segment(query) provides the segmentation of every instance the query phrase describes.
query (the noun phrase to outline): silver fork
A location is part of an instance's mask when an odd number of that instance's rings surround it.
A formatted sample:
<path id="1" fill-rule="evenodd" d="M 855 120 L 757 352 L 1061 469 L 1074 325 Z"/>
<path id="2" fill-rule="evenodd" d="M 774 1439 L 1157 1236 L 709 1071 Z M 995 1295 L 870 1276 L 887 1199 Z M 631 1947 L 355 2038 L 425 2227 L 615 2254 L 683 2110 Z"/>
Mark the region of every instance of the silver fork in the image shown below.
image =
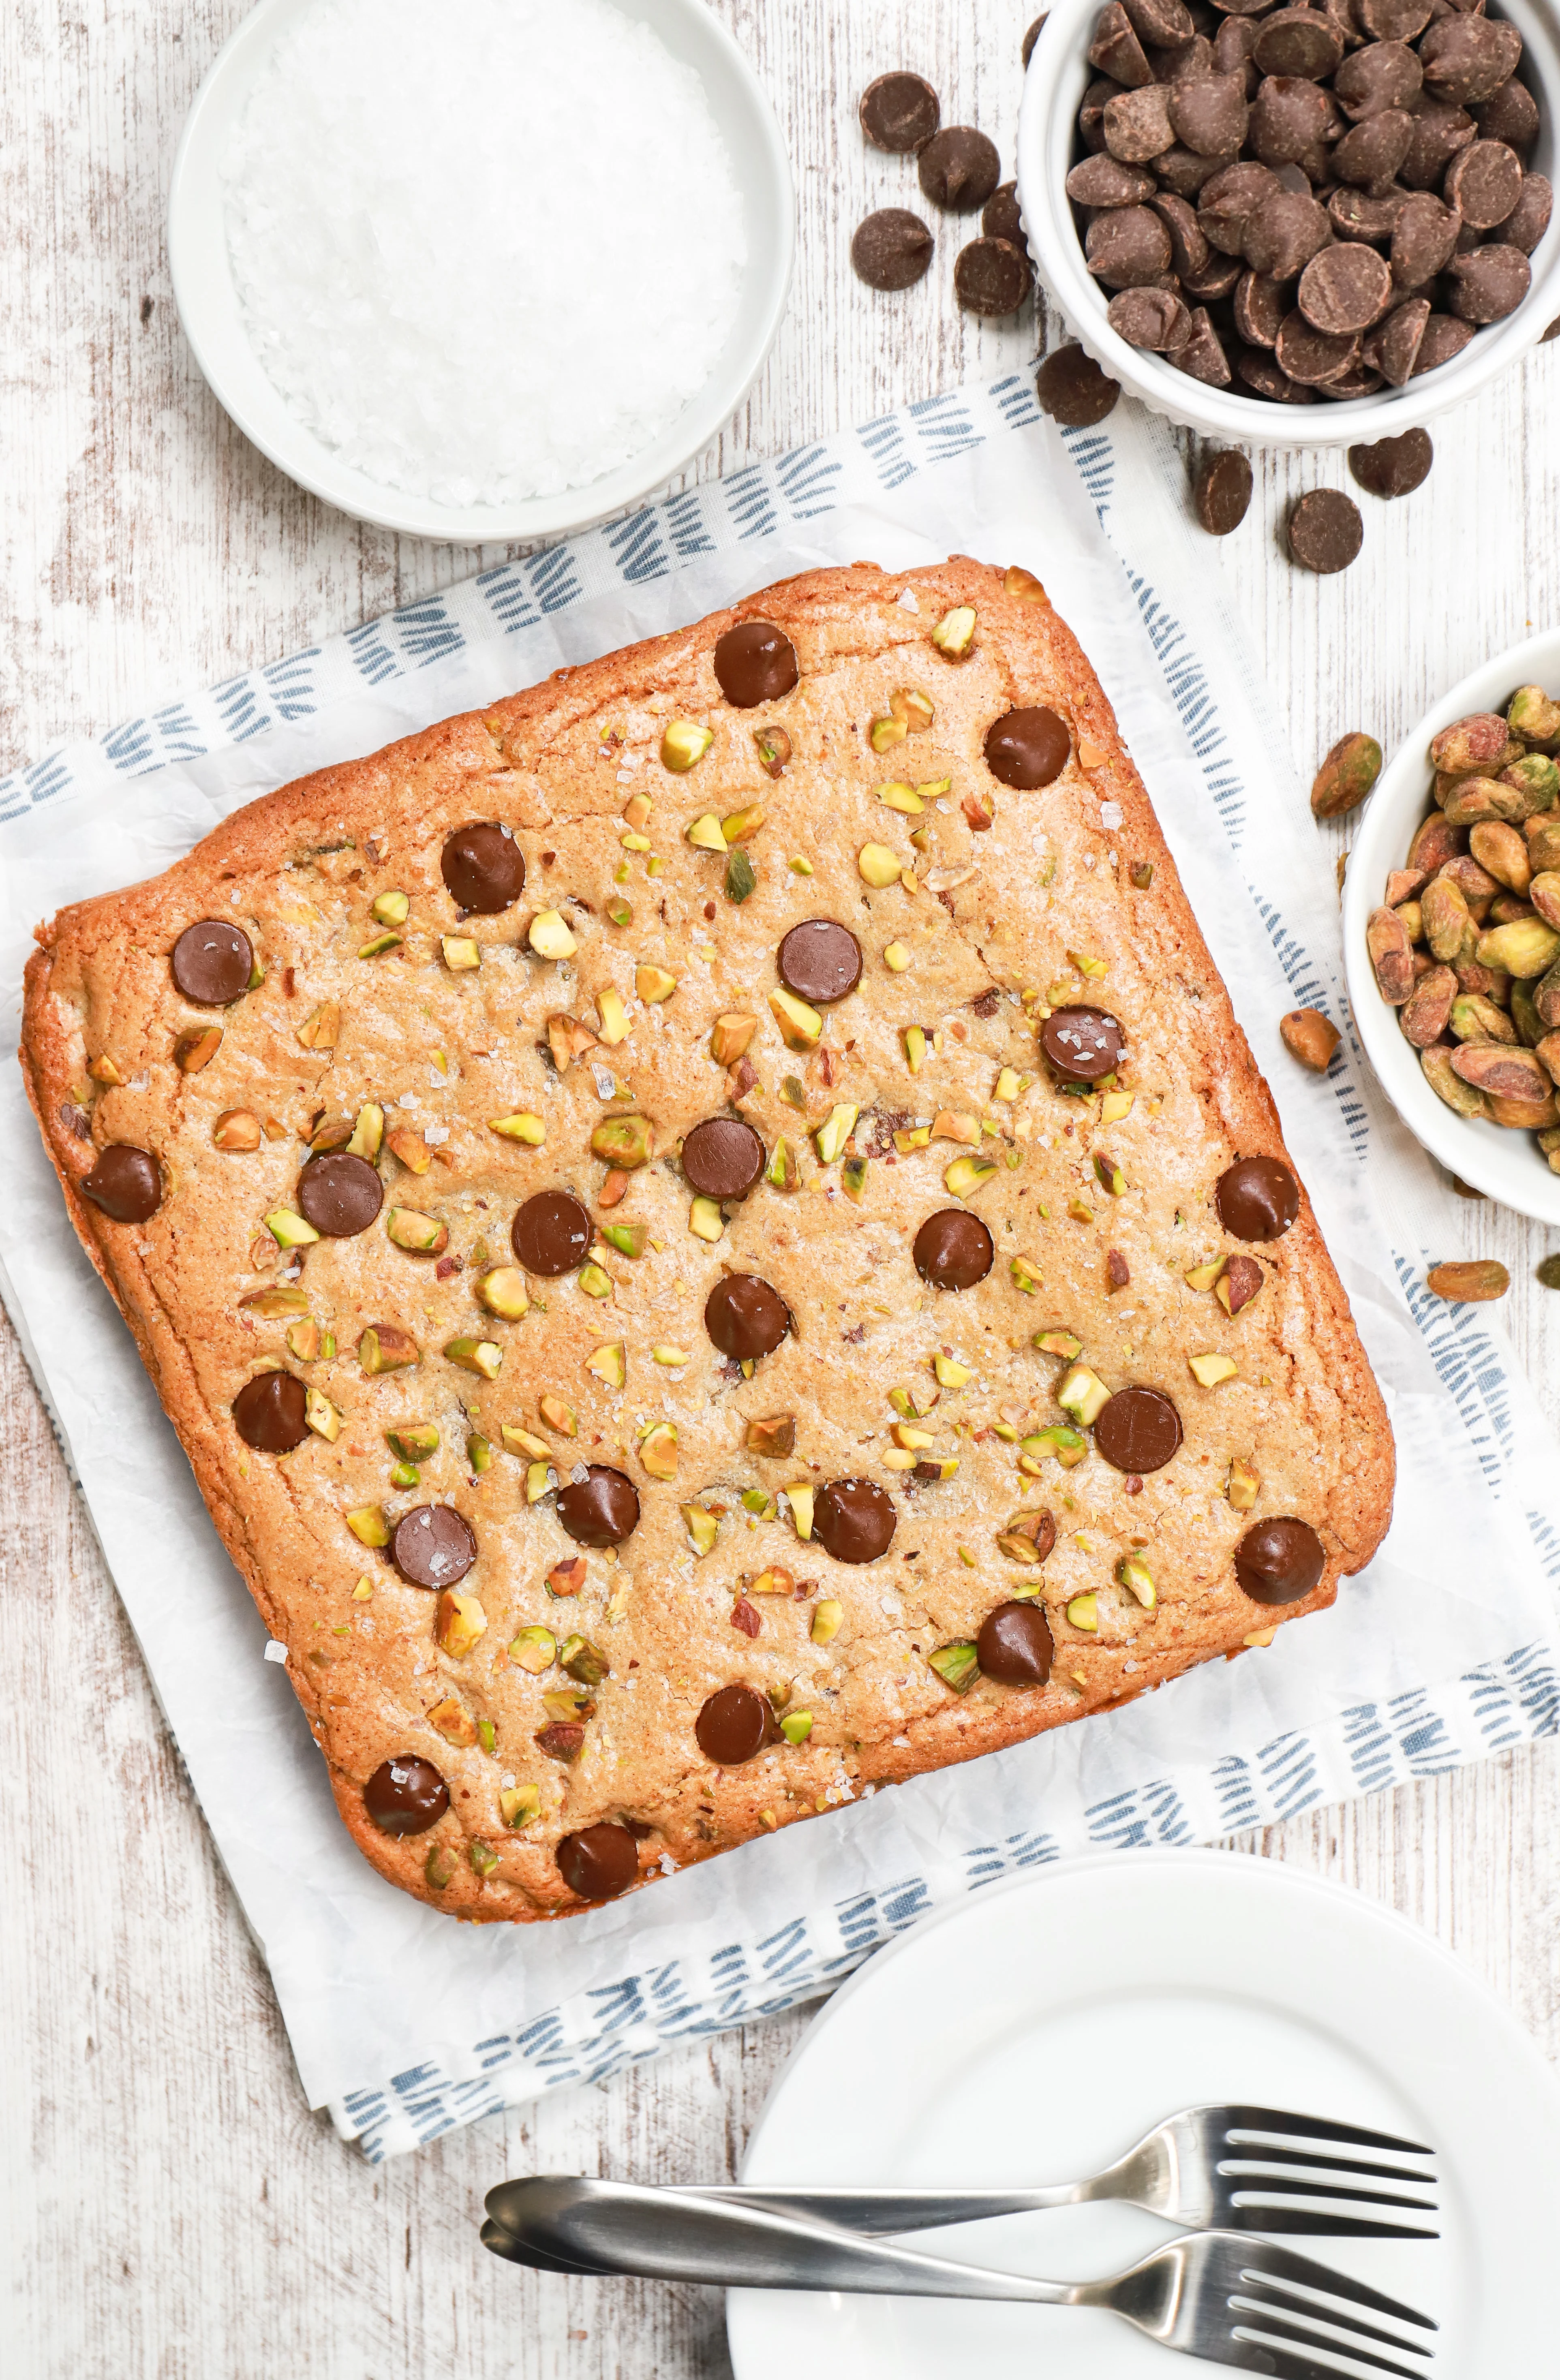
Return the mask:
<path id="1" fill-rule="evenodd" d="M 1102 2200 L 1125 2200 L 1188 2228 L 1340 2236 L 1435 2239 L 1435 2176 L 1423 2164 L 1433 2153 L 1420 2144 L 1390 2135 L 1288 2112 L 1243 2105 L 1216 2105 L 1189 2108 L 1167 2119 L 1103 2172 L 1082 2181 L 1033 2188 L 925 2189 L 699 2186 L 697 2195 L 762 2205 L 869 2233 L 896 2233 Z M 1418 2164 L 1371 2162 L 1339 2153 L 1346 2148 L 1373 2150 Z M 1391 2220 L 1366 2209 L 1387 2209 L 1420 2217 L 1418 2221 Z"/>
<path id="2" fill-rule="evenodd" d="M 725 2286 L 937 2297 L 1099 2308 L 1114 2313 L 1167 2349 L 1282 2380 L 1366 2380 L 1378 2372 L 1398 2380 L 1424 2380 L 1432 2349 L 1408 2333 L 1437 2327 L 1418 2311 L 1294 2252 L 1230 2233 L 1202 2232 L 1176 2238 L 1114 2278 L 1069 2286 L 993 2271 L 880 2243 L 825 2225 L 688 2193 L 568 2177 L 535 2177 L 506 2183 L 489 2193 L 482 2241 L 498 2255 L 555 2272 L 623 2275 Z M 1363 2319 L 1362 2308 L 1395 2325 L 1389 2329 Z"/>

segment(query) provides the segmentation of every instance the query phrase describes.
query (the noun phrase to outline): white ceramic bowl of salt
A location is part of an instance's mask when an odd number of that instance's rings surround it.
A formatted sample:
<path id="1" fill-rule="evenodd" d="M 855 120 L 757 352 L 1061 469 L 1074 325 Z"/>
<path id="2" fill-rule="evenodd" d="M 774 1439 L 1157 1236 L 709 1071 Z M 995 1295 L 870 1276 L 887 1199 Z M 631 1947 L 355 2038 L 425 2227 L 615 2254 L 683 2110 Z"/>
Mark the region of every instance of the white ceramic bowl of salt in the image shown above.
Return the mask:
<path id="1" fill-rule="evenodd" d="M 318 35 L 323 12 L 339 35 L 355 0 L 262 0 L 220 52 L 195 98 L 177 152 L 169 203 L 169 261 L 181 323 L 204 376 L 237 426 L 287 475 L 341 510 L 395 531 L 466 544 L 530 540 L 574 531 L 634 505 L 685 469 L 731 420 L 762 370 L 784 313 L 794 252 L 794 197 L 787 159 L 769 101 L 737 43 L 701 0 L 555 0 L 540 19 L 533 0 L 472 0 L 489 26 L 508 34 L 500 8 L 555 42 L 551 97 L 545 50 L 528 50 L 522 75 L 494 74 L 463 94 L 462 142 L 489 141 L 494 180 L 515 162 L 551 161 L 547 178 L 502 214 L 471 205 L 450 260 L 457 378 L 422 370 L 383 261 L 384 238 L 408 242 L 409 287 L 418 288 L 418 237 L 450 241 L 450 209 L 427 164 L 440 130 L 436 78 L 414 96 L 427 137 L 406 143 L 404 176 L 380 176 L 378 214 L 345 204 L 323 238 L 296 208 L 319 163 L 303 152 L 265 188 L 265 105 L 274 127 L 276 63 Z M 654 312 L 617 344 L 603 340 L 603 289 L 636 238 L 647 261 L 629 296 L 660 274 L 681 322 L 699 383 L 684 393 L 657 365 Z M 603 270 L 555 293 L 555 310 L 539 317 L 546 256 L 522 243 L 558 199 L 561 174 L 579 172 L 579 200 L 565 235 L 586 225 Z M 573 107 L 568 78 L 588 36 L 627 88 L 666 95 L 684 78 L 674 121 L 639 108 Z M 725 258 L 718 330 L 699 320 L 682 258 Z M 723 153 L 737 197 L 741 237 L 724 251 L 709 223 L 708 196 Z M 350 104 L 372 114 L 372 69 L 344 74 L 335 121 L 351 139 Z M 296 219 L 272 235 L 272 282 L 257 301 L 252 257 L 264 254 L 267 211 L 292 203 Z M 240 186 L 249 212 L 234 234 L 235 160 L 259 152 L 262 190 Z M 505 240 L 518 278 L 542 279 L 527 311 L 506 311 Z M 596 455 L 577 419 L 600 390 L 608 424 Z M 494 395 L 518 355 L 511 452 Z M 492 253 L 493 301 L 473 309 L 469 295 Z M 299 256 L 297 301 L 274 271 L 276 254 Z M 366 389 L 384 393 L 366 428 L 351 408 Z M 643 200 L 624 204 L 625 158 L 642 177 Z M 641 380 L 659 402 L 633 411 Z M 562 43 L 570 16 L 579 18 L 579 42 Z M 704 179 L 678 181 L 690 155 Z M 340 203 L 341 174 L 320 186 Z M 614 212 L 595 221 L 605 183 Z M 360 268 L 365 236 L 381 250 Z M 525 88 L 534 60 L 542 84 Z"/>

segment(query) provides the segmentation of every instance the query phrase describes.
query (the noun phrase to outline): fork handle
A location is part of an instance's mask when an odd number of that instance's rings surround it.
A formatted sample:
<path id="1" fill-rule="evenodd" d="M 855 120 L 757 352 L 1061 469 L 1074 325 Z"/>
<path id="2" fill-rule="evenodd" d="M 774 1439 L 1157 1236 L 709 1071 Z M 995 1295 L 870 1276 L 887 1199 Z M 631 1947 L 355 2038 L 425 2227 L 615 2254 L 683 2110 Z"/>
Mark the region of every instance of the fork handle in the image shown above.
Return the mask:
<path id="1" fill-rule="evenodd" d="M 697 2187 L 684 2194 L 770 2211 L 798 2219 L 846 2227 L 864 2235 L 896 2234 L 972 2222 L 1011 2214 L 1044 2211 L 1077 2203 L 1092 2194 L 1088 2185 L 1065 2184 L 1043 2188 L 942 2190 L 927 2188 L 888 2189 L 846 2187 L 768 2188 L 730 2184 Z"/>

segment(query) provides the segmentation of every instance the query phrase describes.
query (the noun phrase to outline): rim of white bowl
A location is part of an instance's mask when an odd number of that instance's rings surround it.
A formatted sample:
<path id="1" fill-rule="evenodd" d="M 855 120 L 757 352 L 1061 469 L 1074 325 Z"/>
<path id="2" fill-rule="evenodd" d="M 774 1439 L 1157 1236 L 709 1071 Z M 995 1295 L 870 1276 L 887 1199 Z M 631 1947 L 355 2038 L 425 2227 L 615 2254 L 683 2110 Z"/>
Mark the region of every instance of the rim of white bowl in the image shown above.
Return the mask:
<path id="1" fill-rule="evenodd" d="M 1055 0 L 1036 43 L 1025 81 L 1018 137 L 1017 176 L 1026 233 L 1040 277 L 1086 352 L 1149 408 L 1213 438 L 1266 447 L 1331 447 L 1398 434 L 1461 404 L 1533 346 L 1560 310 L 1560 208 L 1530 261 L 1533 274 L 1528 296 L 1510 316 L 1480 331 L 1456 358 L 1399 389 L 1349 401 L 1289 407 L 1207 386 L 1118 336 L 1106 319 L 1107 296 L 1089 273 L 1064 182 L 1074 158 L 1077 112 L 1092 69 L 1087 58 L 1089 31 L 1103 0 Z M 1560 17 L 1551 0 L 1499 0 L 1493 12 L 1509 19 L 1523 35 L 1523 76 L 1538 98 L 1542 121 L 1530 164 L 1554 181 L 1560 137 Z"/>
<path id="2" fill-rule="evenodd" d="M 1385 767 L 1359 818 L 1346 868 L 1342 922 L 1346 978 L 1356 1026 L 1375 1077 L 1408 1130 L 1456 1177 L 1499 1202 L 1546 1224 L 1560 1225 L 1560 1177 L 1552 1172 L 1533 1134 L 1458 1117 L 1432 1089 L 1397 1024 L 1397 1011 L 1381 999 L 1365 941 L 1368 919 L 1382 899 L 1387 870 L 1404 866 L 1412 832 L 1431 806 L 1427 745 L 1441 729 L 1472 711 L 1504 709 L 1512 692 L 1523 683 L 1560 683 L 1560 631 L 1545 630 L 1500 653 L 1464 677 L 1416 723 Z"/>
<path id="3" fill-rule="evenodd" d="M 754 70 L 731 33 L 701 0 L 612 0 L 624 14 L 650 25 L 701 77 L 748 202 L 750 257 L 737 319 L 705 386 L 661 437 L 615 471 L 557 494 L 493 504 L 446 505 L 382 484 L 346 464 L 290 411 L 264 371 L 249 340 L 230 264 L 219 163 L 225 135 L 280 31 L 312 0 L 261 0 L 213 59 L 189 109 L 176 153 L 168 201 L 169 263 L 178 316 L 195 359 L 216 397 L 239 430 L 289 478 L 345 513 L 398 533 L 465 544 L 509 543 L 577 532 L 641 503 L 682 471 L 719 436 L 744 402 L 769 356 L 786 310 L 794 260 L 796 207 L 790 168 L 776 117 Z"/>

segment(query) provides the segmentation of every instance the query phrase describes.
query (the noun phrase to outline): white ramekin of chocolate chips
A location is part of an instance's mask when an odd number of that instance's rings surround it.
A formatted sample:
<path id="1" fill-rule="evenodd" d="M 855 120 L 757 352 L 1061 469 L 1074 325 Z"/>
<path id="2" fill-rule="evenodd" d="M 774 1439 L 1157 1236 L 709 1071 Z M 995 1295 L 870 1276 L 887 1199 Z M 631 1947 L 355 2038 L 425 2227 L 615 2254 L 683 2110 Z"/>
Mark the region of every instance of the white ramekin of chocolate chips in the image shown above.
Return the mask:
<path id="1" fill-rule="evenodd" d="M 1411 1131 L 1462 1182 L 1539 1219 L 1560 1224 L 1560 633 L 1550 631 L 1502 655 L 1463 681 L 1415 728 L 1378 779 L 1379 749 L 1366 735 L 1347 735 L 1325 756 L 1311 803 L 1322 817 L 1358 812 L 1344 880 L 1344 941 L 1351 1006 L 1371 1064 Z"/>
<path id="2" fill-rule="evenodd" d="M 1040 32 L 1027 77 L 1018 146 L 1018 193 L 1038 271 L 1089 353 L 1149 406 L 1211 435 L 1276 444 L 1337 444 L 1398 431 L 1462 401 L 1541 337 L 1560 310 L 1560 224 L 1551 223 L 1556 119 L 1560 113 L 1560 24 L 1545 0 L 1327 0 L 1301 6 L 1250 0 L 1057 0 Z"/>

